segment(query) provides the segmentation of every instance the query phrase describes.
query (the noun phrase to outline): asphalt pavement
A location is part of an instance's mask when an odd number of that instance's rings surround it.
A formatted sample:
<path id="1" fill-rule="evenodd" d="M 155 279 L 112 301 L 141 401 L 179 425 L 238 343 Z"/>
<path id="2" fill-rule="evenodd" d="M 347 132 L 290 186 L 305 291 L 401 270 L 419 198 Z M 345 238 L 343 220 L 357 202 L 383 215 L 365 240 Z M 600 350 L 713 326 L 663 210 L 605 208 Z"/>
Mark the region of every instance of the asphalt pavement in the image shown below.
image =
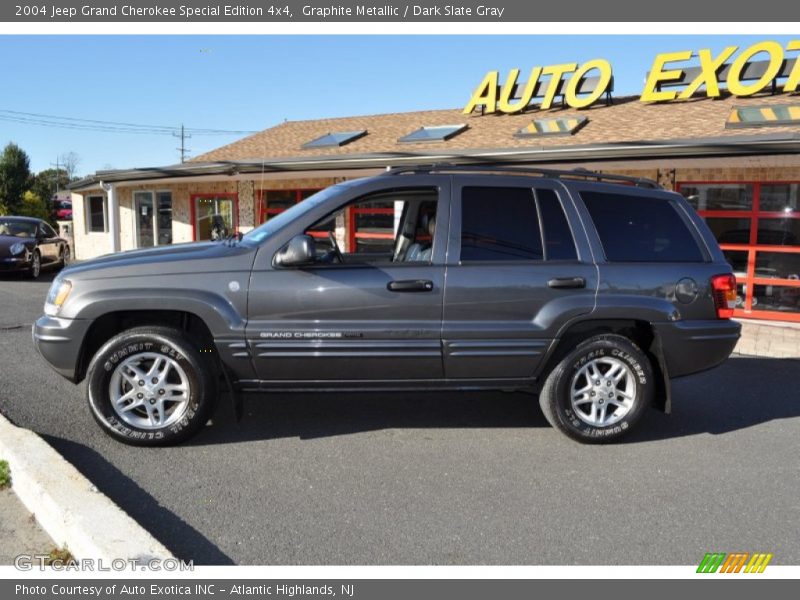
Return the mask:
<path id="1" fill-rule="evenodd" d="M 245 419 L 237 425 L 229 400 L 223 396 L 213 422 L 185 446 L 161 449 L 130 448 L 107 438 L 93 422 L 85 400 L 85 387 L 71 384 L 50 370 L 32 347 L 30 325 L 40 313 L 51 275 L 37 282 L 0 277 L 0 411 L 18 425 L 35 430 L 176 555 L 203 564 L 697 564 L 707 551 L 772 552 L 774 564 L 800 564 L 800 465 L 797 454 L 800 431 L 800 360 L 735 357 L 715 370 L 674 381 L 673 416 L 651 411 L 631 438 L 614 446 L 581 446 L 549 428 L 534 397 L 523 394 L 358 394 L 260 395 L 247 397 Z"/>

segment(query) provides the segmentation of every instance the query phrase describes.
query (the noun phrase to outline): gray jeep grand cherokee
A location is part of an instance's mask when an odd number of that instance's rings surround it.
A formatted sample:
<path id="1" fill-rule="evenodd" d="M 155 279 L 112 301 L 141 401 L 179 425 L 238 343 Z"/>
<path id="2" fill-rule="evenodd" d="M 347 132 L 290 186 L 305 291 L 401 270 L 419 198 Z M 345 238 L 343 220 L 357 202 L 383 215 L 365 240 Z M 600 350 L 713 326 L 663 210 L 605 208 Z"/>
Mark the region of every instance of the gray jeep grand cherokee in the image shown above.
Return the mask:
<path id="1" fill-rule="evenodd" d="M 88 400 L 93 416 L 106 432 L 125 443 L 151 445 L 175 444 L 199 430 L 213 413 L 220 383 L 227 385 L 241 415 L 241 392 L 381 390 L 524 390 L 535 392 L 547 421 L 570 437 L 583 442 L 608 442 L 632 430 L 649 405 L 670 412 L 670 379 L 714 367 L 730 356 L 741 327 L 730 319 L 736 296 L 735 279 L 708 227 L 680 195 L 662 190 L 651 181 L 577 171 L 442 166 L 389 170 L 386 174 L 336 185 L 314 195 L 240 238 L 119 253 L 66 268 L 52 284 L 43 315 L 32 328 L 37 349 L 56 371 L 76 383 L 86 378 Z M 344 230 L 357 219 L 361 234 L 354 244 Z M 394 234 L 369 233 L 387 218 Z"/>

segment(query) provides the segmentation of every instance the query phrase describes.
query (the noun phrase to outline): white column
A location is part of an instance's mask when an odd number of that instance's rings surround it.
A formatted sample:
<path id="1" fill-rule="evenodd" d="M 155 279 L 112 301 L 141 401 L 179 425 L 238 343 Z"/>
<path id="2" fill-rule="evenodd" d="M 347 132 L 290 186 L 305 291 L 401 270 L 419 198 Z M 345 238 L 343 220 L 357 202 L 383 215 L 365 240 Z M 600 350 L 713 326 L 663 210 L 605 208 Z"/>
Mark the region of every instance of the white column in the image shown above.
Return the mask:
<path id="1" fill-rule="evenodd" d="M 101 182 L 102 187 L 106 192 L 107 197 L 108 219 L 108 228 L 111 239 L 111 252 L 120 252 L 120 230 L 119 203 L 115 184 L 104 184 Z"/>

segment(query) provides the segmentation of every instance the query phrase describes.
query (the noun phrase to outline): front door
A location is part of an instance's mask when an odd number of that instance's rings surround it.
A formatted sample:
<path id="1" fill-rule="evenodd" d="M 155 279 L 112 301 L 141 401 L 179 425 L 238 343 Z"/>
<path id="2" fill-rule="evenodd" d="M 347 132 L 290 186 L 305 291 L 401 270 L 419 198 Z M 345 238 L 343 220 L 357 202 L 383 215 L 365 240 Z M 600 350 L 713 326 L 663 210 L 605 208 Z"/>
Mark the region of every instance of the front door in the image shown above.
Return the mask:
<path id="1" fill-rule="evenodd" d="M 564 319 L 592 311 L 597 285 L 597 275 L 584 234 L 571 228 L 565 216 L 575 210 L 565 190 L 557 183 L 542 182 L 533 190 L 508 176 L 500 186 L 497 178 L 475 177 L 454 187 L 453 201 L 462 207 L 454 212 L 451 229 L 443 326 L 445 376 L 449 379 L 531 379 Z"/>
<path id="2" fill-rule="evenodd" d="M 306 223 L 291 235 L 307 233 L 315 238 L 319 262 L 303 268 L 254 268 L 250 285 L 247 335 L 249 348 L 258 376 L 267 386 L 299 381 L 311 386 L 347 386 L 348 382 L 395 381 L 401 386 L 415 380 L 437 380 L 443 376 L 440 332 L 444 291 L 444 262 L 449 204 L 449 188 L 444 177 L 442 186 L 395 188 L 390 192 L 364 193 L 317 221 Z M 338 256 L 328 236 L 335 238 L 342 256 Z"/>

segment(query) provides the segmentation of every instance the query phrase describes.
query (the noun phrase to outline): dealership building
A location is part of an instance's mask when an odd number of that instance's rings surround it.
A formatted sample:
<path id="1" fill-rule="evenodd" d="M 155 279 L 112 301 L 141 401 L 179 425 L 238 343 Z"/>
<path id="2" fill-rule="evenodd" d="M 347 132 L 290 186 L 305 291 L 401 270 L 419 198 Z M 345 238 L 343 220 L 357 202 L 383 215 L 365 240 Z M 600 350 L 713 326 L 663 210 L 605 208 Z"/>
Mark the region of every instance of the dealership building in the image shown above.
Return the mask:
<path id="1" fill-rule="evenodd" d="M 716 98 L 699 92 L 687 99 L 668 102 L 643 102 L 640 97 L 613 97 L 609 90 L 589 107 L 575 109 L 557 100 L 545 111 L 538 107 L 509 113 L 491 112 L 480 106 L 466 113 L 462 109 L 426 111 L 285 122 L 177 165 L 99 172 L 73 185 L 73 232 L 76 258 L 86 259 L 110 252 L 207 239 L 236 232 L 246 232 L 321 189 L 344 180 L 380 173 L 390 166 L 444 163 L 521 165 L 565 169 L 577 168 L 649 178 L 684 195 L 709 224 L 735 271 L 741 292 L 735 316 L 800 323 L 800 96 L 782 92 L 774 83 L 759 94 L 738 97 L 724 91 Z M 370 208 L 365 215 L 354 209 L 336 227 L 337 240 L 348 252 L 360 244 L 385 243 L 393 238 L 393 207 Z"/>

